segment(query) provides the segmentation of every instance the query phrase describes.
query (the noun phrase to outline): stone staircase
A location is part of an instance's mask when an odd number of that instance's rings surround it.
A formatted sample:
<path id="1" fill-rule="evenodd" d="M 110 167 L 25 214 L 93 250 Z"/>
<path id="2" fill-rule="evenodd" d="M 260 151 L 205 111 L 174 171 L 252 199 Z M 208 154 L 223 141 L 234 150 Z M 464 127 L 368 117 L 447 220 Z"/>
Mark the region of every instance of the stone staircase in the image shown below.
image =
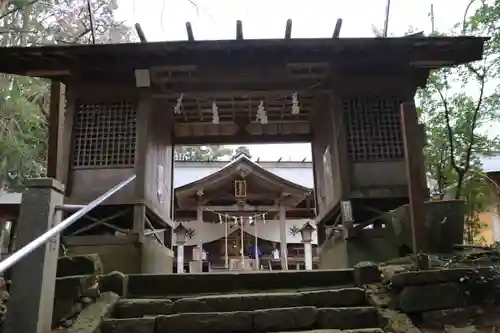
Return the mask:
<path id="1" fill-rule="evenodd" d="M 58 273 L 67 277 L 59 277 L 56 283 L 55 323 L 70 317 L 66 313 L 77 305 L 81 309 L 68 320 L 69 325 L 64 325 L 53 332 L 62 333 L 205 333 L 282 332 L 292 331 L 296 332 L 335 333 L 341 332 L 376 333 L 384 332 L 381 328 L 386 326 L 387 319 L 380 314 L 379 309 L 370 304 L 365 289 L 356 286 L 365 285 L 367 280 L 381 277 L 378 269 L 369 274 L 371 267 L 367 269 L 323 270 L 309 271 L 225 272 L 188 274 L 124 274 L 117 272 L 102 275 L 98 255 L 86 255 L 60 259 Z M 98 297 L 89 297 L 89 292 L 98 290 Z M 82 308 L 82 299 L 93 300 Z M 97 278 L 97 288 L 91 286 Z"/>
<path id="2" fill-rule="evenodd" d="M 238 293 L 222 295 L 210 295 L 178 297 L 121 299 L 115 306 L 111 318 L 105 319 L 100 327 L 102 333 L 178 333 L 271 332 L 326 330 L 330 332 L 337 332 L 330 329 L 349 330 L 346 332 L 361 332 L 368 333 L 383 332 L 380 328 L 382 324 L 377 309 L 367 304 L 363 288 L 346 287 L 335 289 L 272 292 Z"/>

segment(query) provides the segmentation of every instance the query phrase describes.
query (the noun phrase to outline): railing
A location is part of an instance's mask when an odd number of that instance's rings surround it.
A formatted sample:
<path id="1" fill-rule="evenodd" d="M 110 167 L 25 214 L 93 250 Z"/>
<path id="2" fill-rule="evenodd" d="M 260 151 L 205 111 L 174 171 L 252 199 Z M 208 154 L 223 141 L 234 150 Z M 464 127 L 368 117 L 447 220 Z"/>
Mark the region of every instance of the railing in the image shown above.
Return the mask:
<path id="1" fill-rule="evenodd" d="M 2 273 L 27 256 L 55 236 L 59 235 L 63 231 L 109 198 L 130 183 L 136 178 L 135 174 L 117 185 L 88 204 L 84 206 L 73 214 L 49 230 L 14 253 L 4 260 L 0 262 L 0 273 Z M 65 205 L 56 207 L 59 210 L 65 210 Z M 72 208 L 72 205 L 67 207 Z"/>

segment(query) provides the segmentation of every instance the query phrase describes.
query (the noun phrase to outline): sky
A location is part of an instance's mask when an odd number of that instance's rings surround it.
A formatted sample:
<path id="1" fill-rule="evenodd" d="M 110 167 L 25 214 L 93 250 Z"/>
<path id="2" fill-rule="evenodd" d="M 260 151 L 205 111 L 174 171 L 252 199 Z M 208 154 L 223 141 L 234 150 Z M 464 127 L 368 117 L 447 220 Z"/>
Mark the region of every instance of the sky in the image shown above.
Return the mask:
<path id="1" fill-rule="evenodd" d="M 293 19 L 292 38 L 312 38 L 331 37 L 337 18 L 343 18 L 343 23 L 340 37 L 373 37 L 372 25 L 382 30 L 384 23 L 387 0 L 199 0 L 191 0 L 197 4 L 195 7 L 189 0 L 120 0 L 117 18 L 129 24 L 140 23 L 149 41 L 186 40 L 185 22 L 191 22 L 195 39 L 202 40 L 235 39 L 236 20 L 242 20 L 244 38 L 251 39 L 283 38 L 286 20 Z M 454 24 L 463 20 L 464 12 L 469 0 L 391 0 L 388 35 L 401 36 L 411 27 L 418 31 L 423 30 L 427 33 L 431 33 L 431 20 L 429 16 L 431 6 L 434 2 L 434 19 L 435 29 L 439 31 L 449 31 Z M 268 145 L 248 145 L 254 158 L 260 157 L 261 160 L 294 160 L 311 159 L 310 144 Z"/>

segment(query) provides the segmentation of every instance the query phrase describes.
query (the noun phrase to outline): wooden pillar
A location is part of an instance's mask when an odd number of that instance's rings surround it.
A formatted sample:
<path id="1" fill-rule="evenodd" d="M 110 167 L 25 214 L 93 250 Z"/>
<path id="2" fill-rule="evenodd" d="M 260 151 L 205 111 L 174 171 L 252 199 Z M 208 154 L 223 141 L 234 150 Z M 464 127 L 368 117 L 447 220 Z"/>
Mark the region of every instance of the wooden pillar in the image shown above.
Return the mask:
<path id="1" fill-rule="evenodd" d="M 133 232 L 138 235 L 140 241 L 144 238 L 145 230 L 146 208 L 144 204 L 138 204 L 133 206 Z"/>
<path id="2" fill-rule="evenodd" d="M 199 259 L 198 257 L 199 263 L 199 272 L 202 272 L 203 266 L 203 259 L 202 261 L 203 255 L 203 242 L 201 230 L 202 231 L 204 230 L 203 225 L 203 208 L 201 200 L 201 196 L 199 196 L 198 204 L 197 209 L 197 221 L 198 227 L 197 227 L 199 238 L 199 242 L 198 246 L 199 250 Z"/>
<path id="3" fill-rule="evenodd" d="M 286 207 L 282 204 L 280 204 L 279 208 L 280 230 L 280 250 L 281 254 L 280 258 L 281 262 L 281 266 L 282 270 L 288 270 L 287 249 L 287 244 L 286 237 L 287 233 L 286 218 Z"/>
<path id="4" fill-rule="evenodd" d="M 146 216 L 146 208 L 144 204 L 146 187 L 146 171 L 148 144 L 149 119 L 152 111 L 152 101 L 150 89 L 149 70 L 139 69 L 135 72 L 136 78 L 136 86 L 139 92 L 139 99 L 136 112 L 137 114 L 135 163 L 135 172 L 136 176 L 135 183 L 135 196 L 138 203 L 134 206 L 133 223 L 133 229 L 134 233 L 138 234 L 140 238 L 144 237 L 145 222 Z"/>
<path id="5" fill-rule="evenodd" d="M 413 102 L 401 103 L 401 115 L 402 131 L 405 154 L 406 171 L 408 182 L 409 200 L 410 216 L 412 229 L 413 243 L 413 249 L 415 254 L 422 253 L 426 253 L 428 249 L 426 235 L 425 223 L 424 200 L 428 196 L 425 188 L 422 182 L 422 176 L 424 173 L 423 143 L 419 135 L 420 128 L 418 122 L 418 116 Z"/>
<path id="6" fill-rule="evenodd" d="M 64 146 L 65 106 L 66 108 L 66 88 L 63 83 L 53 80 L 51 84 L 50 95 L 49 123 L 48 126 L 49 130 L 48 147 L 47 170 L 47 176 L 55 179 L 61 182 L 65 182 L 65 171 L 69 168 L 64 163 L 63 155 L 69 153 L 69 151 L 65 151 Z"/>

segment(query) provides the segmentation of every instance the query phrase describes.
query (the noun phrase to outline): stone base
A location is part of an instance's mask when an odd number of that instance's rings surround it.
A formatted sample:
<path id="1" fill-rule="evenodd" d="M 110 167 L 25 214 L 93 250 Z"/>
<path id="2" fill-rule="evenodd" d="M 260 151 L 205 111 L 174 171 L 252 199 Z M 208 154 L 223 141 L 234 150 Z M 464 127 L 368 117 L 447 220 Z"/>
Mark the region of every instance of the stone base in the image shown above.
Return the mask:
<path id="1" fill-rule="evenodd" d="M 345 239 L 340 235 L 336 235 L 331 238 L 321 246 L 319 258 L 319 269 L 336 269 L 351 268 L 360 262 L 384 262 L 397 256 L 397 250 L 392 241 L 390 231 L 384 227 L 379 229 L 365 229 L 358 232 L 351 238 Z"/>
<path id="2" fill-rule="evenodd" d="M 156 240 L 145 238 L 140 243 L 137 235 L 117 236 L 104 235 L 94 236 L 70 236 L 64 237 L 64 243 L 71 255 L 82 255 L 97 254 L 101 260 L 104 273 L 109 273 L 114 271 L 118 271 L 127 274 L 137 274 L 146 273 L 157 274 L 172 273 L 173 261 L 173 252 L 159 244 Z"/>
<path id="3" fill-rule="evenodd" d="M 426 202 L 424 206 L 425 212 L 427 241 L 429 248 L 429 253 L 448 253 L 452 251 L 454 244 L 463 244 L 464 216 L 464 202 L 459 200 L 445 200 L 443 201 L 432 201 Z M 411 225 L 408 205 L 405 205 L 389 213 L 387 220 L 388 225 L 397 242 L 397 246 L 405 246 L 411 252 L 413 251 Z"/>

